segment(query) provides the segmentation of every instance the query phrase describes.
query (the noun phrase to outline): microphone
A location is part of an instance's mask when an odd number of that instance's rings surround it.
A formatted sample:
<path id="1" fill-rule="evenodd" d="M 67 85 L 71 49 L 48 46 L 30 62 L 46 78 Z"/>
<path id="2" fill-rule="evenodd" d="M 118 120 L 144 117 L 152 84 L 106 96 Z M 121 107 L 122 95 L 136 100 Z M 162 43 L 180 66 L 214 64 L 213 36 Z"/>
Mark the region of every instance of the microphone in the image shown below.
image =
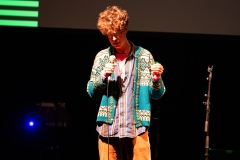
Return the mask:
<path id="1" fill-rule="evenodd" d="M 116 59 L 115 55 L 112 55 L 109 57 L 110 63 L 114 63 L 115 59 Z"/>
<path id="2" fill-rule="evenodd" d="M 114 64 L 115 59 L 116 59 L 115 55 L 112 55 L 109 57 L 110 63 Z M 109 81 L 111 79 L 111 75 L 109 75 L 108 78 Z"/>

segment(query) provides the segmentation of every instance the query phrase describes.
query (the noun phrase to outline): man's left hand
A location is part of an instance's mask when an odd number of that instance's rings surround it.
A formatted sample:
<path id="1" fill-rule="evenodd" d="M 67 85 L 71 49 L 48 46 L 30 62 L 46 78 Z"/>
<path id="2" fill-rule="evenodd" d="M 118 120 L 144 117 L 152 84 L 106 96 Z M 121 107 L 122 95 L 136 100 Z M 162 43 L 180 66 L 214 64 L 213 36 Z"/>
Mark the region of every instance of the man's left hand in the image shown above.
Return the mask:
<path id="1" fill-rule="evenodd" d="M 151 65 L 151 68 L 152 74 L 159 74 L 157 75 L 161 74 L 160 75 L 163 73 L 164 69 L 162 65 L 160 64 L 155 64 Z"/>
<path id="2" fill-rule="evenodd" d="M 163 66 L 160 64 L 159 63 L 151 65 L 151 71 L 152 73 L 151 74 L 154 81 L 157 81 L 160 77 L 162 74 L 164 70 Z"/>

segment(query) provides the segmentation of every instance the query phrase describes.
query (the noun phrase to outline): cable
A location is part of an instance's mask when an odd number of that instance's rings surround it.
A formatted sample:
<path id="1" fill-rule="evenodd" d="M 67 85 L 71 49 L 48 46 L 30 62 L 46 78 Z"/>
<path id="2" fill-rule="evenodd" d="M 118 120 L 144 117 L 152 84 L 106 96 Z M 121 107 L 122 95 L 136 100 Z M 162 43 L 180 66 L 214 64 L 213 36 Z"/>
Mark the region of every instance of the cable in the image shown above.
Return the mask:
<path id="1" fill-rule="evenodd" d="M 107 107 L 108 105 L 108 91 L 110 79 L 110 77 L 109 75 L 107 82 L 108 80 L 107 85 L 107 91 L 106 95 L 107 97 L 106 99 L 107 103 Z M 108 125 L 108 160 L 109 160 L 109 123 Z M 108 119 L 109 108 L 108 106 L 107 109 L 107 117 Z"/>

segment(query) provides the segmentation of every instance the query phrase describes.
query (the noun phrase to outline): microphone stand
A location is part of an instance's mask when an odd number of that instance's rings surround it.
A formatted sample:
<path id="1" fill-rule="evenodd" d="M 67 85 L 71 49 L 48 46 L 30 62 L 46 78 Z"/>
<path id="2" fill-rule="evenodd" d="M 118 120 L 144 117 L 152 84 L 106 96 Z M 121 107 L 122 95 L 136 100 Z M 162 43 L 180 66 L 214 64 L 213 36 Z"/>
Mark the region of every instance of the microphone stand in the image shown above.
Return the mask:
<path id="1" fill-rule="evenodd" d="M 208 82 L 208 93 L 203 96 L 207 97 L 207 102 L 203 102 L 203 103 L 206 107 L 206 117 L 205 126 L 204 130 L 206 134 L 205 143 L 205 160 L 208 160 L 209 155 L 208 150 L 209 152 L 209 124 L 210 108 L 210 89 L 212 76 L 212 72 L 213 66 L 209 67 L 208 65 L 208 69 L 209 75 L 207 78 Z"/>
<path id="2" fill-rule="evenodd" d="M 111 75 L 112 74 L 108 75 L 107 80 L 107 105 L 108 107 L 108 101 L 109 91 L 108 93 L 110 81 L 114 81 L 113 80 L 111 76 Z M 114 64 L 114 62 L 116 58 L 114 55 L 111 55 L 109 58 L 110 63 Z M 110 132 L 109 134 L 109 123 L 108 125 L 108 160 L 109 160 L 109 154 L 110 156 L 109 149 L 109 142 L 110 144 L 109 136 Z M 109 114 L 108 116 L 109 112 L 109 108 L 107 107 L 107 117 L 109 117 Z"/>
<path id="3" fill-rule="evenodd" d="M 107 78 L 107 105 L 108 107 L 108 100 L 109 92 L 108 94 L 109 85 L 111 78 L 110 74 Z M 107 138 L 108 142 L 108 160 L 109 160 L 109 124 L 108 127 L 108 140 Z M 107 107 L 107 118 L 109 115 L 108 116 L 109 111 L 109 108 Z"/>

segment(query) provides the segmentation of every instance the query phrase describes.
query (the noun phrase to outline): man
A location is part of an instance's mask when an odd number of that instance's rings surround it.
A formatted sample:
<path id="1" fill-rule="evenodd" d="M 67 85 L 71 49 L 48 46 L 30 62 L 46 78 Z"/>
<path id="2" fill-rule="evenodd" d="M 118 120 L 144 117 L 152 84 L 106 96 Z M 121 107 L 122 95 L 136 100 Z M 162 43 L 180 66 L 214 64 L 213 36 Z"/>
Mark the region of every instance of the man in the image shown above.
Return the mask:
<path id="1" fill-rule="evenodd" d="M 126 35 L 128 31 L 128 14 L 126 10 L 124 10 L 117 6 L 109 6 L 102 12 L 99 15 L 97 26 L 101 33 L 107 36 L 111 46 L 102 50 L 96 55 L 92 69 L 90 79 L 87 85 L 87 91 L 91 98 L 96 99 L 101 99 L 101 101 L 97 117 L 97 125 L 96 129 L 99 134 L 98 142 L 99 154 L 100 160 L 123 160 L 122 149 L 125 149 L 128 160 L 151 160 L 150 146 L 148 134 L 148 130 L 150 126 L 151 112 L 150 98 L 157 99 L 161 98 L 165 92 L 165 87 L 161 75 L 164 69 L 162 65 L 158 63 L 155 63 L 152 55 L 149 51 L 139 46 L 135 46 L 132 42 L 128 40 Z"/>

